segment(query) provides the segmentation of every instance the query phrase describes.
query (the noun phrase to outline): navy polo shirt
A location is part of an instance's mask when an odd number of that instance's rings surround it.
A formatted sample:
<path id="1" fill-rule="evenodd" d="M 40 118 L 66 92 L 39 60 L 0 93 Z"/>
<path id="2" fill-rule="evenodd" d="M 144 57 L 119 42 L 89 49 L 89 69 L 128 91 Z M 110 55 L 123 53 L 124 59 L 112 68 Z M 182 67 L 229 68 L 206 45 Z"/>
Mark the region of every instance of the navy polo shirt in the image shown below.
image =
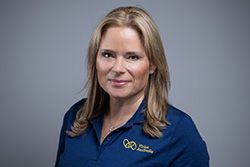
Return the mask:
<path id="1" fill-rule="evenodd" d="M 141 103 L 138 109 L 131 119 L 123 126 L 111 132 L 106 138 L 100 146 L 101 133 L 103 120 L 103 115 L 92 120 L 85 133 L 77 137 L 71 138 L 64 131 L 69 130 L 75 119 L 77 111 L 81 108 L 85 101 L 85 98 L 71 107 L 69 111 L 65 114 L 61 132 L 56 162 L 56 167 L 180 167 L 209 167 L 209 157 L 206 146 L 192 120 L 188 115 L 170 105 L 165 119 L 172 124 L 162 131 L 163 135 L 161 138 L 152 138 L 146 135 L 143 131 L 143 122 L 145 118 L 141 111 L 146 108 L 145 100 Z"/>

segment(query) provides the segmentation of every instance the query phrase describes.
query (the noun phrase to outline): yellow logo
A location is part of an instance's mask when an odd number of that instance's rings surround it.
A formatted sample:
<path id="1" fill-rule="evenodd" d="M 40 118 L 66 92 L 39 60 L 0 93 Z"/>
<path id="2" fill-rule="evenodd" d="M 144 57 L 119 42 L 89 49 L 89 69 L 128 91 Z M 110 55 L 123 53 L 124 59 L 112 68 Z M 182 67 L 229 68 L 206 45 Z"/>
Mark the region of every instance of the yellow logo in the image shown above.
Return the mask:
<path id="1" fill-rule="evenodd" d="M 124 147 L 128 149 L 130 148 L 131 149 L 136 151 L 148 153 L 153 154 L 154 151 L 153 150 L 149 148 L 149 146 L 141 144 L 140 143 L 137 148 L 137 144 L 133 141 L 129 141 L 128 139 L 124 139 L 123 142 Z"/>
<path id="2" fill-rule="evenodd" d="M 124 147 L 127 148 L 132 148 L 130 149 L 135 150 L 137 147 L 136 143 L 133 141 L 129 141 L 128 139 L 124 139 L 123 142 Z"/>

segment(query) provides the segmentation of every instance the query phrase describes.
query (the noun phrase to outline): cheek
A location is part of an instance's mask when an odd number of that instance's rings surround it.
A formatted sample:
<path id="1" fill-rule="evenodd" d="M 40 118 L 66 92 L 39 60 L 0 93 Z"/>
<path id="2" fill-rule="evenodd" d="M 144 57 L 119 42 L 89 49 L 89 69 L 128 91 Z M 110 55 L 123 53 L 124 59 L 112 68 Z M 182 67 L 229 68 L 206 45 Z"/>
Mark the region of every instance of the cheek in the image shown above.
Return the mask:
<path id="1" fill-rule="evenodd" d="M 135 77 L 141 82 L 145 82 L 145 80 L 147 80 L 149 76 L 149 66 L 145 65 L 146 66 L 139 66 L 135 68 L 132 69 L 134 70 L 131 70 L 134 76 Z"/>
<path id="2" fill-rule="evenodd" d="M 97 58 L 96 63 L 96 67 L 98 74 L 100 74 L 105 73 L 108 69 L 108 64 Z"/>

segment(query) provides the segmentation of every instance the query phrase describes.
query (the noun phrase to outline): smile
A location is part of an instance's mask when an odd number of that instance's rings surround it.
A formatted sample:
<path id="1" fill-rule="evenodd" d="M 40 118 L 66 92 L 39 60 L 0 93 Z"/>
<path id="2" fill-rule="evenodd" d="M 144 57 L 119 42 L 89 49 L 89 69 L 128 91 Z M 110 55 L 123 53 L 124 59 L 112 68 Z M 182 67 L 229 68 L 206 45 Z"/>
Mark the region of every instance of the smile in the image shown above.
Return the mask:
<path id="1" fill-rule="evenodd" d="M 130 82 L 131 81 L 125 80 L 119 80 L 113 79 L 109 79 L 109 80 L 112 84 L 114 86 L 118 87 L 123 86 Z"/>

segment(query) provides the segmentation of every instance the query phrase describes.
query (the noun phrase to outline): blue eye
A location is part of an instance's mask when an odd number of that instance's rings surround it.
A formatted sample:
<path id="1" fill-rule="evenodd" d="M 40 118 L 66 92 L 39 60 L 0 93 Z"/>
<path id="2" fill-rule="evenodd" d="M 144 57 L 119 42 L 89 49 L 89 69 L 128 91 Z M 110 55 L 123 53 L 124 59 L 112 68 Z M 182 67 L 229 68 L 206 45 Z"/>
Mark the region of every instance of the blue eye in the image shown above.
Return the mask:
<path id="1" fill-rule="evenodd" d="M 134 56 L 129 56 L 129 59 L 133 61 L 135 61 L 139 59 L 139 56 L 133 55 Z"/>

